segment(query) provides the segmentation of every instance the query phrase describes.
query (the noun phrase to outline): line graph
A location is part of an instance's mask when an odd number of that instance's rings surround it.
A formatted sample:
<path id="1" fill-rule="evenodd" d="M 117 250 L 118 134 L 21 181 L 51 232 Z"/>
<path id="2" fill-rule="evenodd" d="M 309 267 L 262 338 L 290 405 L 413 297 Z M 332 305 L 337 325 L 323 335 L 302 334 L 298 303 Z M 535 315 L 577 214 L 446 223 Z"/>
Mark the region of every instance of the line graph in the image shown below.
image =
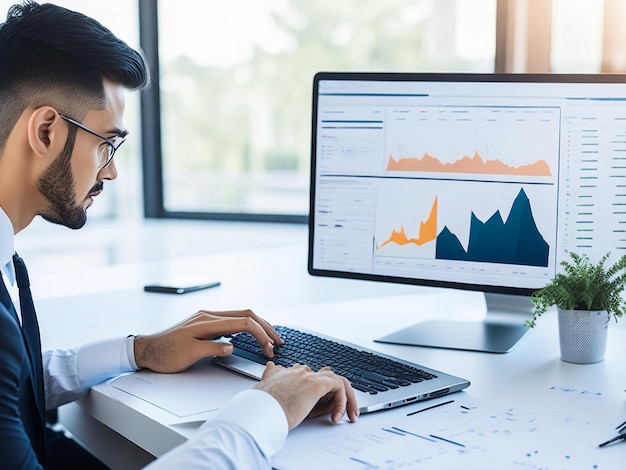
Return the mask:
<path id="1" fill-rule="evenodd" d="M 479 174 L 506 175 L 543 176 L 549 177 L 553 175 L 547 162 L 543 159 L 539 159 L 534 162 L 518 166 L 509 165 L 496 158 L 494 159 L 483 159 L 478 151 L 475 151 L 472 157 L 466 155 L 452 162 L 445 163 L 427 152 L 421 157 L 403 157 L 396 159 L 390 154 L 385 171 L 424 172 L 462 173 Z"/>
<path id="2" fill-rule="evenodd" d="M 489 175 L 492 180 L 503 181 L 553 183 L 558 166 L 560 125 L 560 110 L 551 107 L 489 106 L 420 106 L 422 107 L 387 108 L 384 152 L 380 164 L 380 170 L 388 176 L 410 176 L 406 173 L 426 173 L 428 177 L 437 172 L 443 179 L 460 174 Z"/>
<path id="3" fill-rule="evenodd" d="M 504 221 L 501 214 L 498 210 L 486 221 L 480 221 L 472 211 L 470 219 L 470 229 L 467 249 L 463 248 L 458 238 L 445 226 L 438 236 L 436 255 L 437 259 L 474 261 L 548 267 L 549 258 L 549 246 L 537 228 L 533 215 L 530 202 L 524 190 L 521 188 L 513 203 L 508 217 Z"/>
<path id="4" fill-rule="evenodd" d="M 375 254 L 380 260 L 384 258 L 457 261 L 548 267 L 552 241 L 545 240 L 541 227 L 545 227 L 545 221 L 539 224 L 529 196 L 523 186 L 515 187 L 509 184 L 493 183 L 479 187 L 471 186 L 473 193 L 468 194 L 464 188 L 469 188 L 471 184 L 459 185 L 458 190 L 439 195 L 437 189 L 441 189 L 440 183 L 415 183 L 411 188 L 406 181 L 406 189 L 400 192 L 402 198 L 387 198 L 382 190 L 378 194 L 378 213 L 376 219 Z M 545 219 L 545 214 L 540 214 L 540 218 Z M 527 188 L 536 191 L 538 188 Z"/>
<path id="5" fill-rule="evenodd" d="M 392 243 L 401 246 L 412 244 L 419 246 L 421 246 L 436 239 L 437 233 L 437 209 L 438 205 L 437 201 L 437 197 L 435 197 L 430 213 L 426 221 L 420 221 L 419 224 L 418 238 L 409 238 L 407 235 L 403 226 L 398 230 L 393 229 L 391 235 L 381 243 L 376 245 L 376 250 L 379 250 L 385 246 Z"/>

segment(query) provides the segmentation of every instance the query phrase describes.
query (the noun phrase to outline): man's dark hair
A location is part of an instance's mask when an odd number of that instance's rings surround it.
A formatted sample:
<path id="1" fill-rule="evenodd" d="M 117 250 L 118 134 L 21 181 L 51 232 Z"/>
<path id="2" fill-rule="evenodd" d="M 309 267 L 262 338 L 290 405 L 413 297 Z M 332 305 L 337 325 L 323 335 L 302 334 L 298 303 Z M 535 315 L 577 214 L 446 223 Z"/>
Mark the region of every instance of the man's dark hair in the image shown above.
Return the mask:
<path id="1" fill-rule="evenodd" d="M 104 102 L 103 78 L 133 91 L 147 87 L 149 83 L 149 73 L 144 57 L 95 20 L 84 15 L 52 4 L 38 4 L 30 0 L 20 4 L 12 6 L 8 11 L 6 22 L 0 25 L 0 150 L 4 147 L 9 134 L 23 111 L 28 107 L 53 106 L 62 113 L 81 120 L 90 109 L 102 109 Z"/>

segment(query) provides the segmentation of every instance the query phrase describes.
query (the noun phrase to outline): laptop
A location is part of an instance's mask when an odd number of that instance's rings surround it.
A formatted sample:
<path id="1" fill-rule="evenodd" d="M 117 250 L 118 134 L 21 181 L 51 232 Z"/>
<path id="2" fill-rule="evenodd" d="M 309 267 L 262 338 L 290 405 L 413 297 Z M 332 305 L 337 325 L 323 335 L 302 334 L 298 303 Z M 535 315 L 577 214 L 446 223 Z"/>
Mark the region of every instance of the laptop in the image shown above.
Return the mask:
<path id="1" fill-rule="evenodd" d="M 275 348 L 274 362 L 287 367 L 295 363 L 307 364 L 315 371 L 328 364 L 337 373 L 347 378 L 352 384 L 361 413 L 365 413 L 392 408 L 442 396 L 462 390 L 471 384 L 468 380 L 375 351 L 309 330 L 275 325 L 274 328 L 285 341 L 285 345 Z M 264 357 L 261 349 L 252 335 L 248 333 L 240 333 L 229 339 L 235 346 L 233 354 L 226 357 L 214 357 L 215 363 L 250 377 L 260 380 L 268 358 Z M 359 371 L 354 369 L 358 363 Z M 338 358 L 340 363 L 334 363 Z"/>

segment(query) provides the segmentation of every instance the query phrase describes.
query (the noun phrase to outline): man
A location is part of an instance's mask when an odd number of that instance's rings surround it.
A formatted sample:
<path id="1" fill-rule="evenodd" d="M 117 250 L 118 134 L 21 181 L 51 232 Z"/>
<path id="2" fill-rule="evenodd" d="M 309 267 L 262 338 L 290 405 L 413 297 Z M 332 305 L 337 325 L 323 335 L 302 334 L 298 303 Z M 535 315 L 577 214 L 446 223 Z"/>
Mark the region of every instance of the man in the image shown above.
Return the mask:
<path id="1" fill-rule="evenodd" d="M 86 223 L 86 211 L 103 189 L 103 181 L 117 178 L 114 154 L 128 134 L 123 125 L 124 89 L 142 89 L 150 81 L 144 59 L 96 21 L 54 5 L 40 5 L 29 1 L 11 8 L 0 30 L 0 268 L 3 280 L 0 284 L 0 450 L 3 468 L 40 468 L 48 466 L 94 468 L 95 462 L 86 460 L 72 461 L 73 455 L 80 453 L 63 436 L 46 434 L 43 405 L 50 409 L 81 397 L 92 385 L 123 372 L 146 368 L 159 372 L 181 372 L 203 357 L 229 355 L 233 347 L 209 340 L 217 336 L 246 330 L 254 335 L 270 359 L 273 355 L 273 347 L 283 342 L 270 325 L 251 311 L 199 312 L 167 330 L 154 334 L 103 341 L 73 350 L 38 353 L 40 345 L 35 313 L 24 288 L 26 273 L 20 258 L 14 255 L 14 235 L 27 227 L 37 214 L 52 222 L 76 229 Z M 331 421 L 338 422 L 346 412 L 350 421 L 356 421 L 359 411 L 349 382 L 327 369 L 315 373 L 303 365 L 285 369 L 269 362 L 262 380 L 251 389 L 236 395 L 215 417 L 202 426 L 196 436 L 151 464 L 156 468 L 253 468 L 269 466 L 269 459 L 281 446 L 288 432 L 308 416 L 331 412 Z M 13 286 L 16 276 L 20 292 Z"/>

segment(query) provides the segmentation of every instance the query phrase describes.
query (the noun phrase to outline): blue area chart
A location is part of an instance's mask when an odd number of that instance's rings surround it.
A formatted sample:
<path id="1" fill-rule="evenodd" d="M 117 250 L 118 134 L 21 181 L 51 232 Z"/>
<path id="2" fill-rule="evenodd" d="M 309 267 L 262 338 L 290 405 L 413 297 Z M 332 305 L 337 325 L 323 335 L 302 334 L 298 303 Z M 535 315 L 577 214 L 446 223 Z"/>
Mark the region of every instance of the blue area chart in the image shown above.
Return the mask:
<path id="1" fill-rule="evenodd" d="M 496 211 L 486 222 L 481 222 L 472 211 L 470 226 L 468 246 L 466 251 L 455 234 L 445 226 L 438 235 L 436 241 L 436 258 L 440 259 L 522 265 L 544 267 L 548 267 L 549 246 L 537 228 L 532 212 L 530 201 L 522 188 L 514 201 L 507 220 L 503 221 L 500 211 Z"/>

